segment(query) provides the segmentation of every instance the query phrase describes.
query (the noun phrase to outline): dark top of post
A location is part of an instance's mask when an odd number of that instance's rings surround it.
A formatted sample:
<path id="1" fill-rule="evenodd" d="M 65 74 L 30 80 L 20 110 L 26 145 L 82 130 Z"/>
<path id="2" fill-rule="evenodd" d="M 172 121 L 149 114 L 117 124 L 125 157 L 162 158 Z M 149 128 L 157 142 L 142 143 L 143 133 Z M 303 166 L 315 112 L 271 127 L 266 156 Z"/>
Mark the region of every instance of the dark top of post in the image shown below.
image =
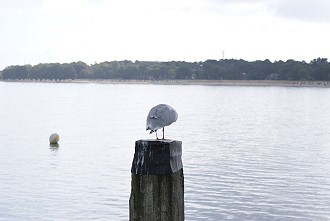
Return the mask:
<path id="1" fill-rule="evenodd" d="M 182 142 L 174 140 L 139 140 L 135 142 L 135 152 L 131 170 L 132 173 L 138 175 L 161 175 L 172 174 L 183 168 L 181 156 L 182 156 Z"/>

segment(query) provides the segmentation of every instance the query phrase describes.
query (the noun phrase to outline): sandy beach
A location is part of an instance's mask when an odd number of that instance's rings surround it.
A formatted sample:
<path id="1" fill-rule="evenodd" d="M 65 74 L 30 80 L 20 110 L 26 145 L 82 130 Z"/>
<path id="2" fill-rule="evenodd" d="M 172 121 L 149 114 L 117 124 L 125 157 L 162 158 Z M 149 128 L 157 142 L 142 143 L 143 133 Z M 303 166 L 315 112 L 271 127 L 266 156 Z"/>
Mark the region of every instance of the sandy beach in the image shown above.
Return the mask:
<path id="1" fill-rule="evenodd" d="M 131 80 L 109 79 L 76 79 L 74 80 L 0 80 L 0 81 L 7 82 L 45 83 L 88 83 L 111 84 L 143 84 L 166 85 L 194 85 L 217 86 L 266 86 L 289 87 L 317 87 L 330 88 L 330 83 L 326 81 L 288 81 L 266 80 Z"/>

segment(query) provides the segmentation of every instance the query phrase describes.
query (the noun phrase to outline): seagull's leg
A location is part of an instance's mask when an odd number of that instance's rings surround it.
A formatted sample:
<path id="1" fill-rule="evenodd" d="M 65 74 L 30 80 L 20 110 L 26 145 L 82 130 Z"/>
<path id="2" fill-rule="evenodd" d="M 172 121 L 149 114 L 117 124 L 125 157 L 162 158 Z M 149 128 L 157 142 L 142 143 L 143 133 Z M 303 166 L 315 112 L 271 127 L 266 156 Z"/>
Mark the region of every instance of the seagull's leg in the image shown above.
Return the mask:
<path id="1" fill-rule="evenodd" d="M 163 138 L 162 138 L 164 141 L 164 127 L 162 130 L 163 134 Z"/>
<path id="2" fill-rule="evenodd" d="M 159 139 L 157 134 L 157 130 L 155 130 L 157 141 Z"/>

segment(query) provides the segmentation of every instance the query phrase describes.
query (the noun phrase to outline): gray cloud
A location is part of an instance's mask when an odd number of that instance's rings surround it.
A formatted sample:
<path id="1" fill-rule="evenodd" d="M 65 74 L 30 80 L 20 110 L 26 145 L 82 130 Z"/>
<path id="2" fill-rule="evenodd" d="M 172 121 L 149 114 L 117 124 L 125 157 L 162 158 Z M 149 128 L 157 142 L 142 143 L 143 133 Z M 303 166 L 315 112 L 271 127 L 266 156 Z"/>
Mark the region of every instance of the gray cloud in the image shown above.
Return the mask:
<path id="1" fill-rule="evenodd" d="M 249 6 L 253 6 L 249 9 L 251 9 L 255 6 L 263 6 L 269 13 L 277 17 L 292 19 L 303 21 L 318 23 L 330 23 L 330 0 L 203 0 L 209 3 L 209 7 L 219 11 L 227 6 L 238 6 L 242 5 Z M 256 11 L 258 8 L 256 7 Z"/>
<path id="2" fill-rule="evenodd" d="M 280 1 L 279 5 L 274 5 L 273 11 L 275 15 L 283 17 L 295 19 L 304 21 L 315 22 L 319 22 L 330 23 L 330 1 L 326 0 L 288 0 L 284 1 Z"/>

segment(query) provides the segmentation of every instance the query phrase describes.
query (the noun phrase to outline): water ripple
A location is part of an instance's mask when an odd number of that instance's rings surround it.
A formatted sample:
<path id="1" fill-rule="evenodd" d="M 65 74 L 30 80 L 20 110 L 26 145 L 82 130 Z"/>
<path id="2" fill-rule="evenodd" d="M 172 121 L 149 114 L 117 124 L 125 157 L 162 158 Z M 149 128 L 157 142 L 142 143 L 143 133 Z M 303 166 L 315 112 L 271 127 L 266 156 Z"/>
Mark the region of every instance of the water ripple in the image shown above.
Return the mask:
<path id="1" fill-rule="evenodd" d="M 330 111 L 330 90 L 266 87 L 219 87 L 185 86 L 64 84 L 13 84 L 1 83 L 0 92 L 0 220 L 6 221 L 65 220 L 128 220 L 128 203 L 130 192 L 130 169 L 133 156 L 135 140 L 151 137 L 144 130 L 146 113 L 156 102 L 169 103 L 175 107 L 179 113 L 179 120 L 168 129 L 166 135 L 183 141 L 183 155 L 185 186 L 185 219 L 190 221 L 207 220 L 232 220 L 303 221 L 330 220 Z M 61 136 L 59 149 L 50 149 L 47 143 L 48 137 L 55 129 Z"/>

